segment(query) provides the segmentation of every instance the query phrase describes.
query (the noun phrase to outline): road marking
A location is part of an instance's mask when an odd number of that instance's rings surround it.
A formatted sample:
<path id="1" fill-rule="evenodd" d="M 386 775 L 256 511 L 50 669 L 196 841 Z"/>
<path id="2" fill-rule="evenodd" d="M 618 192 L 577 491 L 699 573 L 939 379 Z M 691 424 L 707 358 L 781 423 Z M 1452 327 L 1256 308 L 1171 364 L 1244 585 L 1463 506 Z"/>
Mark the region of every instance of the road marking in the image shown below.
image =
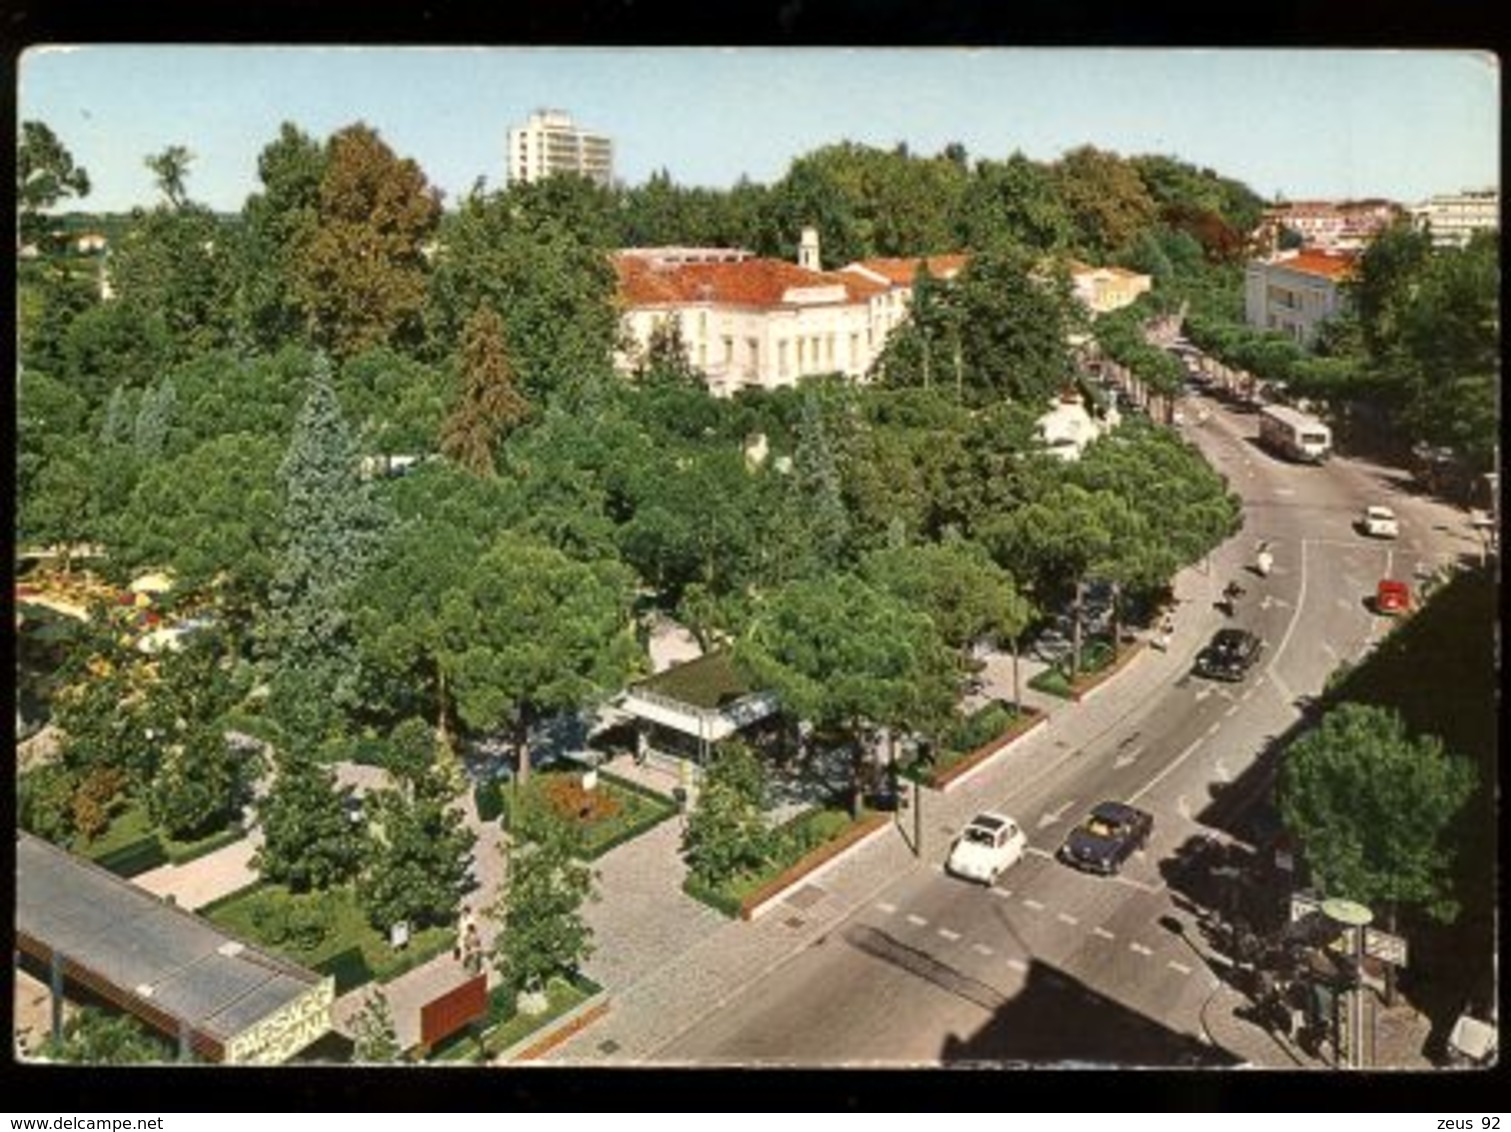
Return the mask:
<path id="1" fill-rule="evenodd" d="M 1094 926 L 1091 933 L 1106 940 L 1112 940 L 1116 938 L 1114 933 L 1100 926 Z"/>
<path id="2" fill-rule="evenodd" d="M 1226 783 L 1232 781 L 1232 774 L 1223 761 L 1220 758 L 1214 761 L 1214 774 L 1219 781 Z"/>
<path id="3" fill-rule="evenodd" d="M 953 942 L 958 941 L 961 937 L 960 933 L 954 931 L 946 928 L 938 928 L 937 934 L 948 941 Z"/>
<path id="4" fill-rule="evenodd" d="M 915 926 L 925 926 L 928 922 L 926 918 L 911 913 L 906 916 L 907 921 Z"/>
<path id="5" fill-rule="evenodd" d="M 1194 699 L 1199 703 L 1213 694 L 1213 688 L 1209 685 L 1204 685 L 1196 691 Z"/>
<path id="6" fill-rule="evenodd" d="M 1239 710 L 1240 705 L 1234 702 L 1224 713 L 1224 717 L 1230 717 L 1237 713 Z"/>
<path id="7" fill-rule="evenodd" d="M 1220 723 L 1215 721 L 1206 729 L 1206 735 L 1210 737 L 1216 735 L 1220 729 Z"/>
<path id="8" fill-rule="evenodd" d="M 1354 601 L 1347 598 L 1340 597 L 1334 600 L 1337 607 L 1346 611 L 1354 609 Z"/>
<path id="9" fill-rule="evenodd" d="M 1153 952 L 1149 947 L 1137 942 L 1133 942 L 1129 944 L 1129 949 L 1134 952 L 1146 957 L 1152 956 Z"/>
<path id="10" fill-rule="evenodd" d="M 1323 641 L 1320 646 L 1336 661 L 1340 659 L 1340 655 L 1336 649 L 1327 641 Z"/>
<path id="11" fill-rule="evenodd" d="M 1252 686 L 1244 691 L 1240 698 L 1243 701 L 1248 701 L 1254 694 L 1255 688 Z"/>
<path id="12" fill-rule="evenodd" d="M 881 902 L 876 904 L 876 909 L 887 915 L 894 914 L 897 910 L 897 905 L 887 902 Z"/>
<path id="13" fill-rule="evenodd" d="M 1279 496 L 1290 496 L 1296 493 L 1294 488 L 1283 487 L 1275 488 L 1275 494 Z"/>
<path id="14" fill-rule="evenodd" d="M 1078 918 L 1068 913 L 1061 912 L 1057 914 L 1057 919 L 1061 922 L 1073 926 L 1079 923 Z"/>
<path id="15" fill-rule="evenodd" d="M 1170 774 L 1194 752 L 1201 745 L 1201 740 L 1195 740 L 1186 748 L 1170 763 L 1142 787 L 1128 798 L 1129 803 L 1135 803 L 1145 794 Z"/>
<path id="16" fill-rule="evenodd" d="M 994 888 L 990 890 L 994 896 L 1004 899 L 1010 898 L 1013 894 L 1013 890 L 1007 889 Z"/>
<path id="17" fill-rule="evenodd" d="M 1192 968 L 1175 960 L 1169 960 L 1166 966 L 1184 975 L 1190 975 L 1192 972 Z"/>
<path id="18" fill-rule="evenodd" d="M 1270 662 L 1266 669 L 1267 673 L 1273 674 L 1275 667 L 1284 651 L 1299 620 L 1299 612 L 1305 605 L 1307 586 L 1307 550 L 1308 540 L 1304 539 L 1299 540 L 1300 548 L 1300 563 L 1299 567 L 1300 581 L 1296 602 L 1296 608 L 1289 621 L 1279 644 L 1271 655 Z M 1287 695 L 1288 700 L 1295 698 Z"/>
<path id="19" fill-rule="evenodd" d="M 1042 911 L 1046 905 L 1038 901 L 1030 898 L 1024 898 L 1023 903 L 1026 907 L 1036 911 Z"/>
<path id="20" fill-rule="evenodd" d="M 1073 804 L 1073 799 L 1065 802 L 1055 810 L 1047 810 L 1038 819 L 1038 828 L 1043 829 L 1062 820 L 1065 814 Z"/>
<path id="21" fill-rule="evenodd" d="M 1015 957 L 1007 959 L 1006 963 L 1012 969 L 1020 973 L 1026 972 L 1027 968 L 1027 964 L 1021 959 Z"/>
<path id="22" fill-rule="evenodd" d="M 975 942 L 972 946 L 972 950 L 984 956 L 990 956 L 995 953 L 990 946 Z"/>
<path id="23" fill-rule="evenodd" d="M 1114 767 L 1119 769 L 1131 765 L 1137 761 L 1144 749 L 1143 747 L 1138 747 L 1125 754 L 1119 754 L 1114 761 Z"/>
<path id="24" fill-rule="evenodd" d="M 1189 820 L 1192 816 L 1188 799 L 1183 793 L 1177 797 L 1177 802 L 1176 806 L 1178 814 L 1184 819 Z"/>

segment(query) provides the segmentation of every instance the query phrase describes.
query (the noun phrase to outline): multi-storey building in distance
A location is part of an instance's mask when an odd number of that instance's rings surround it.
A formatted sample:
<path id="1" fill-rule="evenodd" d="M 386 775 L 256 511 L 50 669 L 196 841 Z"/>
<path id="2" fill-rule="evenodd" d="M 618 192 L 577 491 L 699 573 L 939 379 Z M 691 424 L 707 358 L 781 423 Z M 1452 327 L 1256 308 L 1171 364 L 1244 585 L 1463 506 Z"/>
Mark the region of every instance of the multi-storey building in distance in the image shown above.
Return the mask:
<path id="1" fill-rule="evenodd" d="M 1248 324 L 1257 328 L 1282 332 L 1304 345 L 1310 345 L 1315 339 L 1321 323 L 1339 313 L 1343 299 L 1340 285 L 1354 269 L 1356 258 L 1350 254 L 1335 254 L 1314 250 L 1281 253 L 1272 259 L 1251 262 L 1246 268 L 1245 289 L 1245 311 Z"/>
<path id="2" fill-rule="evenodd" d="M 509 129 L 506 167 L 508 183 L 532 183 L 558 173 L 577 173 L 603 184 L 609 183 L 613 173 L 612 143 L 609 137 L 578 128 L 566 111 L 542 109 L 531 114 L 526 124 Z"/>
<path id="3" fill-rule="evenodd" d="M 1499 231 L 1499 196 L 1498 189 L 1490 189 L 1438 195 L 1411 208 L 1414 221 L 1420 226 L 1429 227 L 1435 246 L 1461 246 L 1467 243 L 1473 232 L 1481 230 Z"/>

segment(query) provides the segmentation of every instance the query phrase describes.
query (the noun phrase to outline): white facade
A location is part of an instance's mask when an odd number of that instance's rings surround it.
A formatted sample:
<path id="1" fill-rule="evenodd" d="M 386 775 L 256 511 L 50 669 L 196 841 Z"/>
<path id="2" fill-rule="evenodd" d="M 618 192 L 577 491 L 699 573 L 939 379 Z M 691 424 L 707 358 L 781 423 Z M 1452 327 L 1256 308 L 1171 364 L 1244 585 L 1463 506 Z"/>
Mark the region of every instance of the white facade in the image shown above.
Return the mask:
<path id="1" fill-rule="evenodd" d="M 1074 461 L 1079 459 L 1087 445 L 1122 422 L 1116 408 L 1109 408 L 1105 417 L 1099 420 L 1090 413 L 1079 396 L 1054 401 L 1050 410 L 1037 421 L 1038 431 L 1049 453 L 1065 461 Z"/>
<path id="2" fill-rule="evenodd" d="M 1339 313 L 1343 301 L 1339 285 L 1352 268 L 1352 258 L 1314 252 L 1289 253 L 1272 260 L 1250 262 L 1245 271 L 1245 313 L 1247 323 L 1256 328 L 1284 333 L 1302 345 L 1309 346 L 1315 339 L 1321 323 Z"/>
<path id="3" fill-rule="evenodd" d="M 1435 196 L 1411 209 L 1413 220 L 1420 226 L 1429 226 L 1436 246 L 1464 246 L 1475 231 L 1486 230 L 1499 231 L 1499 196 L 1497 188 Z"/>
<path id="4" fill-rule="evenodd" d="M 508 183 L 532 183 L 558 173 L 578 173 L 606 185 L 612 178 L 612 143 L 609 138 L 577 127 L 567 112 L 556 110 L 539 110 L 532 114 L 525 125 L 509 129 L 505 164 Z"/>

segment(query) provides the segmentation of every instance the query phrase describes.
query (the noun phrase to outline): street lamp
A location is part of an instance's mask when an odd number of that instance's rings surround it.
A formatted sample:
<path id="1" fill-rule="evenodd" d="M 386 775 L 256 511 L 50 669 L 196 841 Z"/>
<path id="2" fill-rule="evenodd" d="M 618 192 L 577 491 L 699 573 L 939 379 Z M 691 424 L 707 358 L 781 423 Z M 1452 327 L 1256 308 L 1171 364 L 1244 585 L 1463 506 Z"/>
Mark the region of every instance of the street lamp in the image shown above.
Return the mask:
<path id="1" fill-rule="evenodd" d="M 1348 1065 L 1353 1068 L 1362 1068 L 1364 1044 L 1362 1038 L 1364 1006 L 1361 982 L 1358 975 L 1363 956 L 1363 929 L 1373 921 L 1373 912 L 1365 905 L 1347 899 L 1331 898 L 1323 902 L 1321 909 L 1324 916 L 1342 929 L 1350 948 L 1354 974 L 1353 985 L 1349 988 L 1348 1011 Z"/>

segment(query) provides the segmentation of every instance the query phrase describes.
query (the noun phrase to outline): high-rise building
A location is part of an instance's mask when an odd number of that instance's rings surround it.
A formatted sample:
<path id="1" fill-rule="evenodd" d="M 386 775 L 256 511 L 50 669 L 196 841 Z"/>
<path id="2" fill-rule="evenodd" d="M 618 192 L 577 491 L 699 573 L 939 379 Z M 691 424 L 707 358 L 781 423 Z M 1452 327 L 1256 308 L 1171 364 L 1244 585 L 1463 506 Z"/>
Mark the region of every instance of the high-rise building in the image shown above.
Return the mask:
<path id="1" fill-rule="evenodd" d="M 542 109 L 531 114 L 526 124 L 509 129 L 506 169 L 508 183 L 535 182 L 557 173 L 578 173 L 606 185 L 612 177 L 612 143 L 610 138 L 578 128 L 568 113 L 562 110 Z"/>
<path id="2" fill-rule="evenodd" d="M 1435 246 L 1463 246 L 1476 230 L 1499 230 L 1499 194 L 1496 188 L 1437 195 L 1411 209 L 1417 225 L 1430 228 Z"/>

